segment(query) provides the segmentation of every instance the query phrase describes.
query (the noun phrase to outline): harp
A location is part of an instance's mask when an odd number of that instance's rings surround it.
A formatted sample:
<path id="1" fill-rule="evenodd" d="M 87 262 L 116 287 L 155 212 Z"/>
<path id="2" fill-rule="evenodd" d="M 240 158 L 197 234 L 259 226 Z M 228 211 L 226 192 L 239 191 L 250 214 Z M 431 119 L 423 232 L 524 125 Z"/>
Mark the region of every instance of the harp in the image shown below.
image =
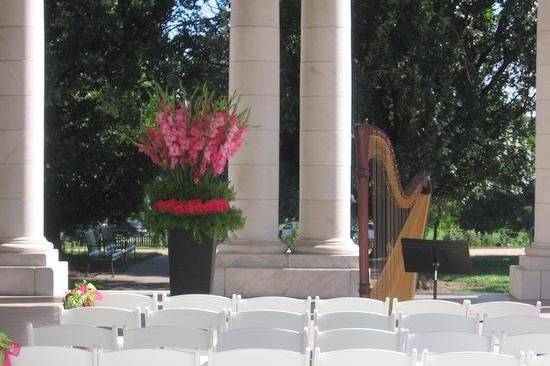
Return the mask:
<path id="1" fill-rule="evenodd" d="M 381 129 L 365 124 L 357 124 L 354 128 L 356 143 L 356 156 L 359 232 L 359 258 L 360 280 L 359 290 L 360 296 L 381 299 L 387 297 L 408 300 L 414 297 L 417 277 L 416 273 L 406 273 L 404 269 L 401 238 L 423 238 L 426 226 L 431 195 L 431 184 L 429 178 L 418 175 L 405 187 L 402 186 L 393 148 L 388 137 Z"/>

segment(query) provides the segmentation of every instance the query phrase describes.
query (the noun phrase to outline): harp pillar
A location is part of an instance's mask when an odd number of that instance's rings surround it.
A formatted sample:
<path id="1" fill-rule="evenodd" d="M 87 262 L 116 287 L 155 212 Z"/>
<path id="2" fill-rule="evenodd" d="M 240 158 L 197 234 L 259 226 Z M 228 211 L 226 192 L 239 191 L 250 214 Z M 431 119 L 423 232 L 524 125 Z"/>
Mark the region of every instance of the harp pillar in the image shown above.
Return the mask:
<path id="1" fill-rule="evenodd" d="M 536 101 L 536 160 L 535 164 L 536 174 L 535 209 L 535 236 L 534 245 L 526 250 L 526 255 L 520 257 L 520 266 L 510 266 L 511 281 L 510 294 L 521 299 L 550 299 L 550 3 L 546 1 L 539 1 L 537 25 L 537 53 L 536 86 L 537 90 Z"/>
<path id="2" fill-rule="evenodd" d="M 28 0 L 0 0 L 0 112 L 0 195 L 0 279 L 0 295 L 23 296 L 63 296 L 68 284 L 67 275 L 67 263 L 58 261 L 58 253 L 44 237 L 44 15 L 43 2 Z"/>
<path id="3" fill-rule="evenodd" d="M 342 255 L 357 255 L 358 249 L 350 237 L 351 185 L 351 154 L 352 148 L 351 125 L 351 65 L 351 0 L 302 0 L 300 96 L 300 229 L 301 233 L 296 249 L 298 253 Z"/>

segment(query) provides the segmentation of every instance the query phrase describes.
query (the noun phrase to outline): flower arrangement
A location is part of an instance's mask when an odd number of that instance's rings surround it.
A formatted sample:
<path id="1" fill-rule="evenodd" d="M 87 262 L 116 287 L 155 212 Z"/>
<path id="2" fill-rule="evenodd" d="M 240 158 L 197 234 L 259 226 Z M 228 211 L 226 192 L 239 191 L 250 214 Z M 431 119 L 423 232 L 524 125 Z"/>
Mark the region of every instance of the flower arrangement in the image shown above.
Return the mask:
<path id="1" fill-rule="evenodd" d="M 75 283 L 74 287 L 65 294 L 64 301 L 64 309 L 71 309 L 83 307 L 89 307 L 94 306 L 97 300 L 101 300 L 103 296 L 102 292 L 97 289 L 92 283 L 85 281 L 80 281 L 82 282 Z"/>
<path id="2" fill-rule="evenodd" d="M 4 332 L 0 331 L 0 365 L 5 366 L 11 366 L 11 356 L 17 357 L 19 355 L 21 348 L 20 344 L 11 340 Z"/>
<path id="3" fill-rule="evenodd" d="M 154 232 L 166 232 L 176 229 L 184 229 L 191 233 L 197 241 L 216 238 L 223 240 L 228 238 L 229 232 L 242 228 L 245 220 L 240 209 L 231 206 L 230 202 L 235 199 L 235 192 L 223 175 L 228 161 L 240 147 L 246 135 L 247 127 L 248 111 L 238 112 L 236 98 L 218 97 L 205 87 L 199 90 L 189 97 L 169 96 L 162 91 L 155 97 L 143 122 L 143 129 L 137 140 L 139 151 L 148 156 L 152 163 L 160 169 L 160 174 L 145 190 L 150 204 L 145 216 L 145 225 Z"/>

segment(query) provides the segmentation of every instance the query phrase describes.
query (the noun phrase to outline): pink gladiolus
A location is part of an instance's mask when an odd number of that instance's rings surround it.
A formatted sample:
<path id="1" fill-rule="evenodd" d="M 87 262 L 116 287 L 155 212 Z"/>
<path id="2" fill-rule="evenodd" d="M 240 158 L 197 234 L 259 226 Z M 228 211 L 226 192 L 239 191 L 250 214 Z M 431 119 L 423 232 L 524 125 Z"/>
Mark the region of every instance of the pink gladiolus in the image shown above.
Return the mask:
<path id="1" fill-rule="evenodd" d="M 164 169 L 174 169 L 180 166 L 187 166 L 193 173 L 193 181 L 198 184 L 202 177 L 209 171 L 216 175 L 222 174 L 229 159 L 234 155 L 241 145 L 246 133 L 245 127 L 239 124 L 238 115 L 230 114 L 228 110 L 218 111 L 212 114 L 206 114 L 202 116 L 191 116 L 184 106 L 165 105 L 158 113 L 156 117 L 157 127 L 149 129 L 145 135 L 139 140 L 139 151 L 147 155 L 153 163 Z"/>
<path id="2" fill-rule="evenodd" d="M 95 300 L 98 301 L 102 300 L 103 298 L 104 297 L 102 292 L 100 291 L 96 291 L 94 295 L 95 296 Z"/>
<path id="3" fill-rule="evenodd" d="M 83 294 L 87 293 L 88 290 L 86 285 L 84 284 L 82 285 L 80 285 L 79 290 L 81 294 Z"/>

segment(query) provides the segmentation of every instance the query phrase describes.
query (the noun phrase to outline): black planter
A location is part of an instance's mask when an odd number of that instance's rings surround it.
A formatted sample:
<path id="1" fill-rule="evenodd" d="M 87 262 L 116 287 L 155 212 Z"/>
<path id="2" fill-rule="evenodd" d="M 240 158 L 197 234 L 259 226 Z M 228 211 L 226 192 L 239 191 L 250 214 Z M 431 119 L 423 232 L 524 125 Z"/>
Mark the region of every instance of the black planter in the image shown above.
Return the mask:
<path id="1" fill-rule="evenodd" d="M 213 251 L 213 241 L 204 242 L 199 244 L 188 231 L 178 229 L 170 232 L 168 237 L 169 259 L 170 291 L 172 296 L 181 294 L 200 293 L 210 293 Z"/>

